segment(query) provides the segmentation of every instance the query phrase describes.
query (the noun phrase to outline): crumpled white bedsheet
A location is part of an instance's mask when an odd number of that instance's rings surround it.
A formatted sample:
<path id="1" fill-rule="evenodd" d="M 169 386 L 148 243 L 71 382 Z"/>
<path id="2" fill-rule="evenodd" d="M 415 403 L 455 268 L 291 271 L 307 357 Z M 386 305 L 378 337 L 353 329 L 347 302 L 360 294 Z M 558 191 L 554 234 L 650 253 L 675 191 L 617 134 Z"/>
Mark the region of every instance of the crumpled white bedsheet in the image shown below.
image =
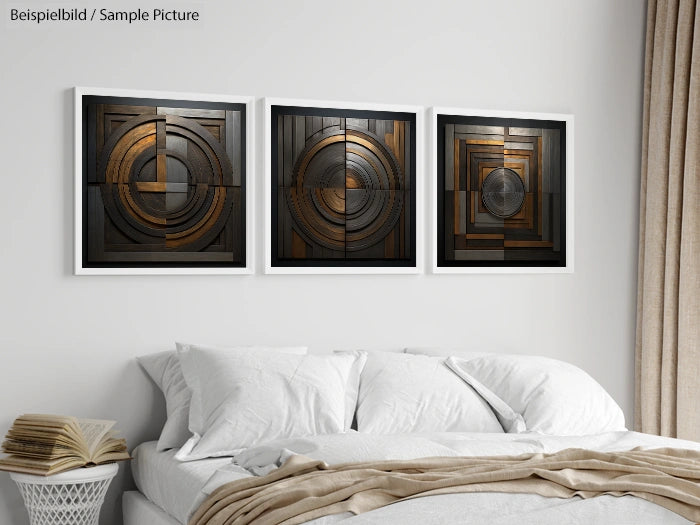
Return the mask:
<path id="1" fill-rule="evenodd" d="M 583 436 L 547 436 L 534 433 L 507 434 L 459 433 L 441 433 L 394 435 L 375 435 L 352 432 L 341 434 L 277 440 L 249 448 L 224 464 L 220 463 L 223 458 L 211 463 L 211 475 L 205 483 L 188 482 L 188 489 L 168 498 L 179 500 L 179 512 L 165 508 L 183 524 L 206 497 L 221 484 L 249 475 L 260 475 L 273 470 L 293 454 L 300 454 L 332 464 L 339 463 L 388 459 L 408 459 L 433 456 L 465 456 L 514 455 L 536 452 L 549 453 L 568 448 L 583 448 L 601 451 L 623 451 L 637 447 L 650 448 L 672 447 L 700 450 L 700 443 L 661 437 L 629 431 L 621 431 Z M 532 525 L 594 524 L 613 525 L 687 525 L 692 523 L 664 508 L 632 496 L 617 497 L 603 496 L 588 500 L 547 498 L 529 494 L 473 493 L 420 497 L 397 503 L 357 516 L 347 513 L 312 520 L 308 525 L 329 525 L 341 522 L 345 525 L 379 525 L 430 524 L 499 525 L 503 524 Z M 163 501 L 155 501 L 142 489 L 145 495 L 161 506 Z"/>

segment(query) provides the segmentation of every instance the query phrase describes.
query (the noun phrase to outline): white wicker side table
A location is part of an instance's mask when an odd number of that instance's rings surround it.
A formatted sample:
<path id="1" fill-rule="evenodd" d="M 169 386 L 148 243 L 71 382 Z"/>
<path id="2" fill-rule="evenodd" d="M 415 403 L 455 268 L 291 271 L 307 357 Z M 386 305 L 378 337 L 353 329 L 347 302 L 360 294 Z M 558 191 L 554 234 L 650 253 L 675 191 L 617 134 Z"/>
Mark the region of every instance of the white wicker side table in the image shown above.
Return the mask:
<path id="1" fill-rule="evenodd" d="M 48 476 L 40 476 L 11 472 L 10 476 L 19 487 L 32 525 L 98 525 L 99 513 L 110 482 L 118 470 L 118 465 L 113 463 L 93 467 L 76 469 Z"/>

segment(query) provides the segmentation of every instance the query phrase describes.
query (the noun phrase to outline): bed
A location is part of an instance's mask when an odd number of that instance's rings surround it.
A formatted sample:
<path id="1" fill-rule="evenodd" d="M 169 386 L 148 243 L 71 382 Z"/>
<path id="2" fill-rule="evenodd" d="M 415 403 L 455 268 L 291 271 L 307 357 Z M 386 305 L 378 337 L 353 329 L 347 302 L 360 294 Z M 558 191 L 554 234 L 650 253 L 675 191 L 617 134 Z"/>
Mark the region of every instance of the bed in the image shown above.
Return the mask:
<path id="1" fill-rule="evenodd" d="M 423 493 L 419 490 L 385 503 L 335 512 L 332 505 L 321 515 L 300 513 L 287 523 L 360 525 L 416 523 L 505 524 L 595 523 L 608 524 L 691 524 L 699 521 L 700 505 L 700 443 L 648 435 L 626 430 L 621 409 L 595 380 L 573 365 L 538 356 L 517 356 L 436 349 L 408 349 L 402 352 L 338 352 L 326 355 L 307 355 L 304 348 L 227 348 L 179 344 L 177 351 L 142 357 L 140 363 L 165 394 L 168 418 L 159 440 L 140 444 L 133 452 L 132 472 L 138 490 L 123 494 L 124 525 L 184 525 L 189 522 L 218 523 L 222 515 L 202 521 L 203 508 L 220 507 L 224 489 L 250 485 L 275 476 L 299 458 L 332 470 L 338 466 L 408 464 L 431 457 L 444 462 L 461 461 L 465 458 L 548 458 L 578 450 L 615 460 L 625 454 L 684 452 L 684 510 L 622 490 L 605 490 L 595 497 L 583 490 L 558 498 L 516 489 Z M 268 513 L 249 523 L 276 523 L 273 514 Z M 303 475 L 292 480 L 299 488 Z"/>

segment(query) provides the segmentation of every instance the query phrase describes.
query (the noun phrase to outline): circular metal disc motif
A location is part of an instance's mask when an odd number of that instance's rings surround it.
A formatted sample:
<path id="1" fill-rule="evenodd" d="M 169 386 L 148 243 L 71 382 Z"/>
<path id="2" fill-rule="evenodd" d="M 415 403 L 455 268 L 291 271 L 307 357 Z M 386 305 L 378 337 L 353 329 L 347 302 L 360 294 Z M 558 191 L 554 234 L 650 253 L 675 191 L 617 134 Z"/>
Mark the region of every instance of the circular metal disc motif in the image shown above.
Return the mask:
<path id="1" fill-rule="evenodd" d="M 487 175 L 483 182 L 481 190 L 482 194 L 482 201 L 488 212 L 497 217 L 502 218 L 507 218 L 513 216 L 522 208 L 525 198 L 525 187 L 521 178 L 513 170 L 501 167 L 493 170 Z"/>
<path id="2" fill-rule="evenodd" d="M 101 186 L 101 194 L 107 214 L 120 232 L 135 241 L 146 244 L 164 243 L 165 248 L 175 250 L 184 248 L 194 251 L 202 249 L 214 240 L 224 228 L 233 207 L 233 193 L 227 190 L 231 186 L 233 169 L 225 149 L 204 127 L 189 119 L 172 115 L 147 114 L 133 118 L 123 124 L 105 144 L 100 161 L 100 172 L 106 177 Z M 157 146 L 157 127 L 163 125 L 165 148 Z"/>
<path id="3" fill-rule="evenodd" d="M 353 130 L 349 132 L 338 130 L 322 134 L 307 145 L 300 155 L 294 167 L 292 184 L 287 197 L 288 208 L 302 236 L 312 242 L 333 250 L 360 251 L 382 241 L 395 228 L 403 207 L 403 192 L 395 190 L 403 190 L 403 176 L 395 157 L 372 132 Z"/>

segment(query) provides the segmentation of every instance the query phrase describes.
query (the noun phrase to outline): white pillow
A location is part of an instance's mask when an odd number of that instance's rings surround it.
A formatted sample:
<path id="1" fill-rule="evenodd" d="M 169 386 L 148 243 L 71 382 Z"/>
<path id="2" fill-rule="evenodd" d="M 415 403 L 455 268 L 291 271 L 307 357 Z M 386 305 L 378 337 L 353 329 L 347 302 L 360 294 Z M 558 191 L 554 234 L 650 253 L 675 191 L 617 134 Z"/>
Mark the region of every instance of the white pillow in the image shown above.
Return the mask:
<path id="1" fill-rule="evenodd" d="M 457 377 L 445 366 L 443 358 L 418 355 L 387 353 L 370 353 L 361 376 L 357 412 L 358 431 L 369 433 L 396 434 L 418 432 L 488 432 L 503 433 L 503 429 L 490 407 L 476 392 Z"/>
<path id="2" fill-rule="evenodd" d="M 189 419 L 189 428 L 193 435 L 174 456 L 181 461 L 232 455 L 244 448 L 275 439 L 342 432 L 348 430 L 355 404 L 360 372 L 366 356 L 364 352 L 303 356 L 272 352 L 251 351 L 243 348 L 224 351 L 191 345 L 178 350 L 183 373 L 192 394 Z"/>
<path id="3" fill-rule="evenodd" d="M 188 429 L 189 408 L 191 392 L 187 386 L 181 371 L 179 360 L 175 351 L 166 351 L 159 353 L 137 357 L 138 361 L 151 378 L 161 390 L 165 396 L 167 418 L 160 435 L 157 445 L 158 451 L 181 447 L 191 435 Z"/>
<path id="4" fill-rule="evenodd" d="M 527 431 L 556 435 L 584 435 L 612 431 L 626 430 L 622 410 L 605 390 L 588 374 L 574 365 L 553 359 L 537 356 L 494 354 L 467 360 L 450 356 L 446 363 L 458 376 L 477 390 L 499 414 L 502 422 L 521 416 Z M 515 423 L 509 432 L 518 432 L 524 430 Z"/>
<path id="5" fill-rule="evenodd" d="M 463 349 L 458 349 L 442 347 L 408 347 L 404 349 L 405 353 L 421 355 L 436 356 L 441 356 L 445 358 L 452 356 L 468 359 L 490 355 L 493 353 Z"/>
<path id="6" fill-rule="evenodd" d="M 157 451 L 162 451 L 174 448 L 180 448 L 192 435 L 188 428 L 191 392 L 182 373 L 179 358 L 176 351 L 166 351 L 136 358 L 140 364 L 165 395 L 167 418 L 157 444 Z M 251 347 L 247 348 L 261 351 L 272 350 L 286 353 L 304 355 L 307 351 L 306 347 Z M 184 347 L 189 345 L 179 343 L 175 343 L 178 348 Z M 226 347 L 212 347 L 215 348 L 226 349 Z"/>

